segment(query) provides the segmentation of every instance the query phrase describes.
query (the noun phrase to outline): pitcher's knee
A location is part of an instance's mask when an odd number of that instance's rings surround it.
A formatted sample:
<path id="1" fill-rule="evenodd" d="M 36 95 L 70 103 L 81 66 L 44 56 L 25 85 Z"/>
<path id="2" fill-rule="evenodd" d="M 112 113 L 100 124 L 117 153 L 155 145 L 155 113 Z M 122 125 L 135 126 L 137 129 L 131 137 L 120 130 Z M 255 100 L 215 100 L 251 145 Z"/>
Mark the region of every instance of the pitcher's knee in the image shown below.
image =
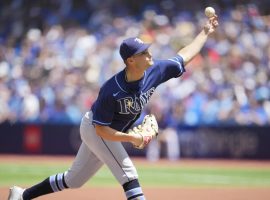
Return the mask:
<path id="1" fill-rule="evenodd" d="M 85 180 L 84 180 L 78 176 L 77 177 L 74 173 L 73 175 L 70 171 L 67 171 L 65 174 L 65 180 L 68 187 L 69 188 L 76 189 L 74 188 L 79 188 L 83 186 L 85 182 Z"/>

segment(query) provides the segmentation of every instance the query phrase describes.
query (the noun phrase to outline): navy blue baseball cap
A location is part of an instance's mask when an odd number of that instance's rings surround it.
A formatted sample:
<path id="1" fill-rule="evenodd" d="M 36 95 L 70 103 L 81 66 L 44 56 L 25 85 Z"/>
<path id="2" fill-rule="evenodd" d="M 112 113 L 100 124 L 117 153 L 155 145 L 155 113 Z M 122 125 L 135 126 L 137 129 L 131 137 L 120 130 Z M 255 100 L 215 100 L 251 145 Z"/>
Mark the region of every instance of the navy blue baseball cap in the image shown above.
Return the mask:
<path id="1" fill-rule="evenodd" d="M 142 52 L 146 50 L 150 47 L 151 44 L 147 43 L 144 43 L 141 39 L 134 37 L 126 39 L 125 39 L 120 46 L 120 54 L 123 60 L 125 60 L 130 57 L 134 55 Z"/>

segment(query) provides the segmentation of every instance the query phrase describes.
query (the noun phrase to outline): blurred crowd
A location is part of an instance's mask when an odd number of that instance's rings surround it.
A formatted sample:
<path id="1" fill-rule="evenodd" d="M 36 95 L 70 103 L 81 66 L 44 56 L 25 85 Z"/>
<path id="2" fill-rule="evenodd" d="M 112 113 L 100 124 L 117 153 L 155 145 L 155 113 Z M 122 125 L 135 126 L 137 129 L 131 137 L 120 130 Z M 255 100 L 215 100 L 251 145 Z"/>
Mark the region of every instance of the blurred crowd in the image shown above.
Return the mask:
<path id="1" fill-rule="evenodd" d="M 79 123 L 85 111 L 89 110 L 102 84 L 115 73 L 123 69 L 124 65 L 119 54 L 119 45 L 125 37 L 138 36 L 145 41 L 152 43 L 151 49 L 154 59 L 165 59 L 174 56 L 177 51 L 189 43 L 202 28 L 207 20 L 203 13 L 204 7 L 197 4 L 193 9 L 183 10 L 184 1 L 150 1 L 143 5 L 134 1 L 108 0 L 101 1 L 87 0 L 83 1 L 65 0 L 27 1 L 23 0 L 0 1 L 0 121 L 43 123 Z M 229 1 L 219 1 L 224 4 L 213 4 L 219 16 L 220 25 L 216 33 L 211 36 L 201 52 L 186 68 L 186 73 L 180 78 L 171 80 L 159 87 L 145 111 L 156 113 L 161 127 L 171 126 L 176 128 L 185 125 L 270 125 L 270 14 L 261 11 L 257 5 L 251 3 L 231 5 Z"/>

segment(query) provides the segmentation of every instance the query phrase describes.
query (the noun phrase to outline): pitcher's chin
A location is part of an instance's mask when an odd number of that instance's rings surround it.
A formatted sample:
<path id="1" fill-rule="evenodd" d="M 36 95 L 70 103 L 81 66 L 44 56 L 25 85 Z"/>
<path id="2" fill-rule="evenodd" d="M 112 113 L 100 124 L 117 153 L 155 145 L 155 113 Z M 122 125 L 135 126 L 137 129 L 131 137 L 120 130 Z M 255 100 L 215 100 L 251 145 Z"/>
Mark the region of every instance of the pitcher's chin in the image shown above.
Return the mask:
<path id="1" fill-rule="evenodd" d="M 154 63 L 154 61 L 152 60 L 151 61 L 150 59 L 149 64 L 151 67 Z"/>

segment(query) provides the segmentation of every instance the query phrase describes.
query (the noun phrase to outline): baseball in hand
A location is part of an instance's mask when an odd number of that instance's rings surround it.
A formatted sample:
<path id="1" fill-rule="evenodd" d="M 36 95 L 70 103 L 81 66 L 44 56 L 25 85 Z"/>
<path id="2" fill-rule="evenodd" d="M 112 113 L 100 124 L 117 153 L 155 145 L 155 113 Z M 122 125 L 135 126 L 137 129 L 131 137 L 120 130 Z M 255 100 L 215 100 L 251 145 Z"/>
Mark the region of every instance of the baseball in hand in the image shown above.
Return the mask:
<path id="1" fill-rule="evenodd" d="M 215 9 L 212 7 L 206 7 L 205 10 L 205 15 L 209 18 L 213 17 L 215 14 Z"/>

